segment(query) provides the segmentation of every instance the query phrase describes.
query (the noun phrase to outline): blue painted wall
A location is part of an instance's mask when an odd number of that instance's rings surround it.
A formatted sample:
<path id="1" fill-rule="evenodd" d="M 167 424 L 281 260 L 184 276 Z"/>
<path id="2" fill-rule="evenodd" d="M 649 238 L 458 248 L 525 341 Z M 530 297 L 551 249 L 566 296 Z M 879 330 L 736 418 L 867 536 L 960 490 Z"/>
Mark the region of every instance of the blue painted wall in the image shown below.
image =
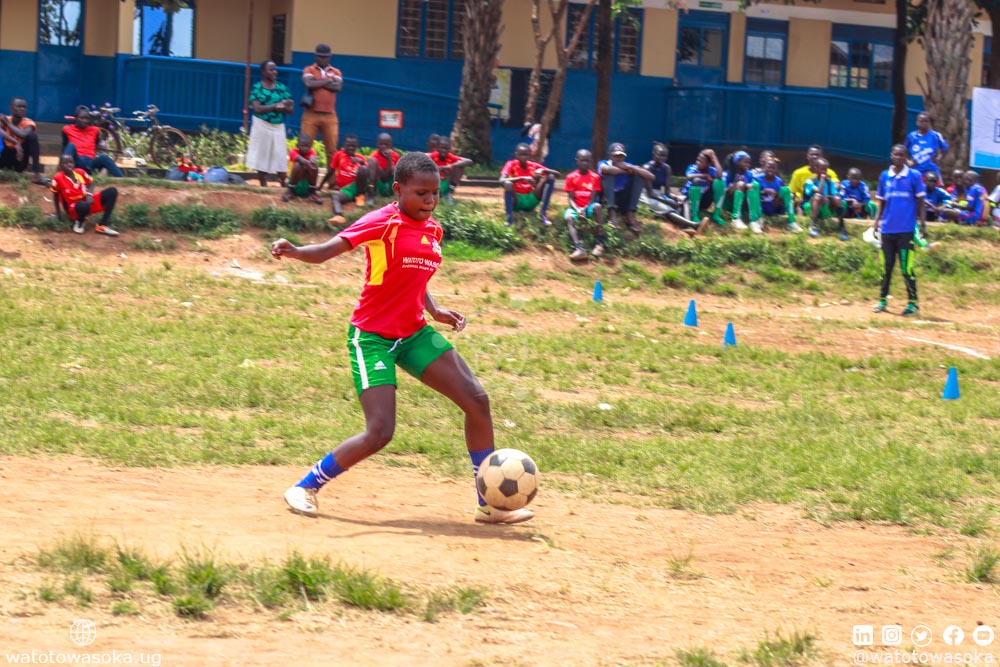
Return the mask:
<path id="1" fill-rule="evenodd" d="M 10 50 L 0 50 L 0 89 L 2 97 L 0 101 L 0 112 L 7 113 L 7 100 L 16 95 L 25 97 L 29 104 L 29 117 L 39 120 L 32 112 L 38 108 L 36 97 L 37 93 L 35 73 L 36 63 L 36 56 L 34 52 Z"/>

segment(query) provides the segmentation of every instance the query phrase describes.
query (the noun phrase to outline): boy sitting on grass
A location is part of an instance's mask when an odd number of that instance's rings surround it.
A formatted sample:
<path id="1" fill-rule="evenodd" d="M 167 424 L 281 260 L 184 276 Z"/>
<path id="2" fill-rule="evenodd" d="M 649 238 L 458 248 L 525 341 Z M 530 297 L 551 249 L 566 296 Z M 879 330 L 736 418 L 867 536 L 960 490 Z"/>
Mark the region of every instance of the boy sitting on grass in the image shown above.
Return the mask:
<path id="1" fill-rule="evenodd" d="M 877 210 L 877 206 L 872 200 L 869 187 L 866 182 L 862 180 L 862 172 L 857 167 L 853 167 L 848 170 L 846 179 L 840 183 L 840 190 L 841 206 L 839 219 L 842 229 L 844 229 L 844 217 L 873 219 Z"/>
<path id="2" fill-rule="evenodd" d="M 802 233 L 802 228 L 795 222 L 794 201 L 790 188 L 784 185 L 784 181 L 779 174 L 778 161 L 776 157 L 772 157 L 764 162 L 762 175 L 754 177 L 760 189 L 760 198 L 762 215 L 770 217 L 781 215 L 787 215 L 788 222 L 787 229 L 793 233 Z"/>
<path id="3" fill-rule="evenodd" d="M 686 197 L 689 203 L 689 217 L 696 220 L 711 207 L 713 200 L 711 196 L 704 197 L 705 192 L 712 190 L 714 180 L 720 177 L 722 170 L 716 155 L 712 149 L 703 149 L 698 155 L 695 162 L 687 167 L 685 174 L 688 179 L 681 190 L 681 196 Z M 707 215 L 704 220 L 713 220 L 720 225 L 724 224 L 721 217 L 721 212 L 717 208 L 710 219 Z"/>
<path id="4" fill-rule="evenodd" d="M 446 136 L 440 136 L 437 142 L 437 150 L 429 154 L 431 158 L 438 167 L 440 174 L 440 194 L 449 205 L 455 205 L 453 194 L 464 176 L 465 168 L 473 163 L 472 159 L 459 156 L 451 152 L 451 139 Z"/>
<path id="5" fill-rule="evenodd" d="M 948 202 L 952 202 L 953 196 L 948 191 L 940 186 L 940 177 L 937 172 L 929 171 L 923 175 L 926 189 L 925 204 L 925 213 L 927 221 L 939 221 L 944 220 L 943 209 L 948 206 Z"/>
<path id="6" fill-rule="evenodd" d="M 577 169 L 567 175 L 564 186 L 569 198 L 569 205 L 564 214 L 568 232 L 575 249 L 570 256 L 571 260 L 577 261 L 587 259 L 587 254 L 580 242 L 574 223 L 582 218 L 592 220 L 597 226 L 595 237 L 595 245 L 592 252 L 595 258 L 603 255 L 606 243 L 603 228 L 603 208 L 600 203 L 601 187 L 601 177 L 591 169 L 593 161 L 591 152 L 585 149 L 579 149 L 576 154 Z"/>
<path id="7" fill-rule="evenodd" d="M 289 163 L 287 185 L 289 190 L 282 196 L 282 201 L 287 202 L 294 197 L 309 197 L 314 203 L 322 204 L 323 200 L 316 190 L 319 168 L 316 152 L 313 148 L 314 137 L 305 133 L 300 133 L 296 147 L 289 151 Z"/>
<path id="8" fill-rule="evenodd" d="M 332 195 L 333 215 L 328 221 L 332 224 L 342 224 L 348 221 L 343 214 L 343 203 L 353 201 L 358 208 L 367 205 L 364 193 L 367 189 L 368 179 L 368 169 L 364 158 L 356 152 L 358 147 L 358 140 L 355 134 L 347 134 L 344 139 L 343 147 L 334 154 L 330 161 L 330 170 L 324 180 L 324 186 L 334 177 L 338 190 Z"/>
<path id="9" fill-rule="evenodd" d="M 393 143 L 391 135 L 386 132 L 378 134 L 376 141 L 376 150 L 368 156 L 367 162 L 370 180 L 369 187 L 369 196 L 374 204 L 376 196 L 394 198 L 392 187 L 394 180 L 395 167 L 400 158 L 400 154 L 393 149 Z"/>
<path id="10" fill-rule="evenodd" d="M 541 164 L 529 160 L 531 153 L 530 146 L 524 143 L 518 143 L 515 149 L 515 159 L 509 160 L 502 168 L 499 179 L 503 187 L 506 219 L 506 226 L 513 226 L 515 211 L 532 211 L 540 205 L 540 220 L 545 226 L 552 225 L 546 214 L 554 188 L 555 178 L 560 173 Z"/>
<path id="11" fill-rule="evenodd" d="M 640 202 L 649 208 L 654 215 L 666 219 L 688 235 L 693 236 L 703 230 L 707 223 L 698 223 L 684 218 L 679 212 L 683 207 L 682 200 L 674 197 L 671 190 L 672 176 L 672 170 L 667 161 L 669 153 L 667 146 L 658 142 L 653 144 L 652 159 L 642 166 L 654 176 L 653 181 L 644 181 L 644 190 L 640 196 Z"/>
<path id="12" fill-rule="evenodd" d="M 833 210 L 841 210 L 841 201 L 838 193 L 836 180 L 829 175 L 829 163 L 824 158 L 820 157 L 813 162 L 813 177 L 805 181 L 804 192 L 805 202 L 802 207 L 810 217 L 811 221 L 809 233 L 814 238 L 819 236 L 819 220 L 833 217 Z M 842 217 L 840 223 L 840 237 L 843 242 L 849 239 Z"/>
<path id="13" fill-rule="evenodd" d="M 609 211 L 609 225 L 613 228 L 617 227 L 617 213 L 623 214 L 626 228 L 638 237 L 642 228 L 635 217 L 640 197 L 647 184 L 654 180 L 653 174 L 645 168 L 626 162 L 627 155 L 623 143 L 615 142 L 610 145 L 608 151 L 609 158 L 600 162 L 598 166 L 598 172 L 602 179 L 603 196 Z"/>

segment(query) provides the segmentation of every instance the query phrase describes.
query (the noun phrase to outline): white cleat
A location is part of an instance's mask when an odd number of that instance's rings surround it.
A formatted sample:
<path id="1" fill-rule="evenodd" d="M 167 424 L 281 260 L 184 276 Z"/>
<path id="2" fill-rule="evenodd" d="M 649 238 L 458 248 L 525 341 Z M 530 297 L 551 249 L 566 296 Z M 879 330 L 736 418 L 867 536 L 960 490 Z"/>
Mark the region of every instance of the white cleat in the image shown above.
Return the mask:
<path id="1" fill-rule="evenodd" d="M 501 510 L 488 506 L 477 506 L 475 513 L 475 521 L 481 523 L 504 524 L 514 524 L 528 521 L 534 517 L 534 513 L 530 510 L 524 508 L 510 511 Z"/>
<path id="2" fill-rule="evenodd" d="M 291 486 L 284 494 L 284 499 L 292 512 L 311 517 L 316 517 L 318 513 L 318 502 L 315 490 L 297 486 Z"/>

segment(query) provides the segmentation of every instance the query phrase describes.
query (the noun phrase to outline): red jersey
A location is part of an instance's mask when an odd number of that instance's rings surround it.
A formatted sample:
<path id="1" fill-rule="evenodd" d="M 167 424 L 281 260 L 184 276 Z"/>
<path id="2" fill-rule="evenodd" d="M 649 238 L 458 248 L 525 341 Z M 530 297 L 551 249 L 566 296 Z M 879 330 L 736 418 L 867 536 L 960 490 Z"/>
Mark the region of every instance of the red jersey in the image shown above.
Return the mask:
<path id="1" fill-rule="evenodd" d="M 400 154 L 391 149 L 389 158 L 383 155 L 381 151 L 375 150 L 368 158 L 374 159 L 380 170 L 384 170 L 388 168 L 390 159 L 393 166 L 397 164 L 400 158 Z"/>
<path id="2" fill-rule="evenodd" d="M 357 169 L 365 164 L 365 159 L 360 155 L 356 153 L 352 156 L 343 150 L 338 150 L 333 156 L 329 167 L 336 171 L 336 182 L 338 189 L 342 188 L 353 183 L 356 179 L 356 175 Z"/>
<path id="3" fill-rule="evenodd" d="M 461 157 L 453 153 L 449 152 L 442 155 L 440 151 L 434 151 L 428 155 L 441 171 L 447 171 L 454 164 L 461 160 Z"/>
<path id="4" fill-rule="evenodd" d="M 92 158 L 96 157 L 96 148 L 100 130 L 95 126 L 88 126 L 84 128 L 80 128 L 75 125 L 67 125 L 63 127 L 63 132 L 66 136 L 69 142 L 73 143 L 76 148 L 77 154 L 82 157 Z"/>
<path id="5" fill-rule="evenodd" d="M 516 178 L 528 176 L 533 178 L 539 170 L 545 170 L 544 166 L 538 163 L 531 161 L 526 161 L 526 166 L 522 168 L 518 160 L 512 159 L 505 164 L 501 171 L 501 177 L 508 178 Z M 521 194 L 533 193 L 535 186 L 533 181 L 525 180 L 518 180 L 513 182 L 514 193 Z"/>
<path id="6" fill-rule="evenodd" d="M 13 126 L 23 130 L 25 129 L 38 130 L 35 122 L 29 118 L 23 116 L 20 122 L 15 124 L 11 116 L 6 116 L 6 120 Z M 22 144 L 24 140 L 11 133 L 9 133 L 14 140 L 13 142 L 5 139 L 3 143 L 10 148 L 16 148 L 18 144 Z"/>
<path id="7" fill-rule="evenodd" d="M 440 242 L 443 236 L 443 228 L 433 217 L 421 223 L 405 215 L 394 202 L 378 210 L 368 213 L 338 234 L 354 247 L 365 245 L 367 263 L 365 284 L 350 322 L 360 330 L 391 339 L 410 337 L 425 325 L 425 295 L 427 283 L 440 265 L 442 258 Z"/>
<path id="8" fill-rule="evenodd" d="M 583 174 L 579 170 L 575 170 L 567 175 L 565 181 L 565 191 L 572 194 L 574 204 L 579 208 L 584 208 L 590 204 L 592 200 L 592 192 L 602 192 L 601 178 L 597 173 L 589 170 Z"/>
<path id="9" fill-rule="evenodd" d="M 90 176 L 82 169 L 76 168 L 71 176 L 60 170 L 55 173 L 51 180 L 50 189 L 59 196 L 65 204 L 69 205 L 84 200 L 88 193 L 88 187 L 92 180 Z"/>
<path id="10" fill-rule="evenodd" d="M 316 158 L 317 154 L 315 150 L 311 148 L 305 153 L 301 153 L 297 147 L 290 150 L 288 154 L 290 165 L 293 165 L 300 156 L 308 161 Z"/>

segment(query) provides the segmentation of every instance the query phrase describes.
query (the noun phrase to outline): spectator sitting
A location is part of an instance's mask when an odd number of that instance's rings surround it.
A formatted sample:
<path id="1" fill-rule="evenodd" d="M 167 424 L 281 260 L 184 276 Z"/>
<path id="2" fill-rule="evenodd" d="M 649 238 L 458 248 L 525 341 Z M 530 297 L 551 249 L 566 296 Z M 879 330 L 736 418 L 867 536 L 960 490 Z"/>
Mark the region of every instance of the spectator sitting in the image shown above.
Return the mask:
<path id="1" fill-rule="evenodd" d="M 451 152 L 451 141 L 449 137 L 440 136 L 437 143 L 438 149 L 430 154 L 430 157 L 438 167 L 440 172 L 440 194 L 450 206 L 454 204 L 453 194 L 464 176 L 465 168 L 473 163 L 471 159 L 459 156 Z"/>
<path id="2" fill-rule="evenodd" d="M 978 182 L 978 173 L 972 170 L 964 171 L 961 185 L 956 187 L 953 198 L 940 212 L 945 219 L 964 225 L 979 225 L 983 217 L 984 203 L 987 199 L 987 194 L 984 188 Z"/>
<path id="3" fill-rule="evenodd" d="M 368 170 L 365 159 L 357 153 L 358 143 L 357 135 L 347 134 L 344 138 L 343 147 L 334 154 L 330 161 L 330 169 L 320 187 L 327 184 L 334 178 L 338 191 L 332 195 L 333 215 L 328 222 L 335 224 L 342 224 L 347 221 L 343 213 L 343 203 L 353 201 L 356 206 L 361 207 L 366 205 L 365 194 L 368 183 Z"/>
<path id="4" fill-rule="evenodd" d="M 603 197 L 609 211 L 609 226 L 616 227 L 616 214 L 622 212 L 627 228 L 637 236 L 641 229 L 635 215 L 640 197 L 648 182 L 652 182 L 654 177 L 648 170 L 624 161 L 627 156 L 624 145 L 616 142 L 611 144 L 608 149 L 609 159 L 603 160 L 599 163 L 598 172 L 601 176 Z"/>
<path id="5" fill-rule="evenodd" d="M 393 141 L 390 133 L 384 132 L 378 135 L 376 139 L 376 149 L 368 157 L 367 162 L 369 174 L 369 196 L 374 203 L 376 196 L 395 198 L 392 186 L 395 176 L 395 167 L 401 157 L 399 153 L 393 150 Z"/>
<path id="6" fill-rule="evenodd" d="M 813 237 L 818 237 L 820 232 L 818 226 L 820 217 L 827 218 L 833 217 L 833 210 L 841 210 L 841 202 L 838 192 L 836 180 L 830 176 L 829 163 L 821 157 L 814 161 L 813 171 L 814 177 L 806 181 L 804 188 L 804 195 L 806 200 L 802 207 L 810 217 L 811 221 L 809 233 Z M 842 218 L 840 224 L 840 237 L 842 241 L 848 241 L 848 236 Z"/>
<path id="7" fill-rule="evenodd" d="M 793 233 L 802 233 L 802 228 L 795 222 L 794 205 L 790 188 L 785 185 L 778 173 L 778 162 L 776 157 L 764 162 L 764 173 L 755 179 L 760 189 L 760 195 L 762 214 L 768 216 L 787 215 L 788 223 L 788 230 Z"/>
<path id="8" fill-rule="evenodd" d="M 98 193 L 96 197 L 91 193 L 92 180 L 84 169 L 74 167 L 74 157 L 69 154 L 63 154 L 60 160 L 59 169 L 52 178 L 50 188 L 54 194 L 55 218 L 61 218 L 61 208 L 65 209 L 70 220 L 74 222 L 73 231 L 78 234 L 85 233 L 85 218 L 92 213 L 103 213 L 101 223 L 95 226 L 95 233 L 118 237 L 119 233 L 108 225 L 117 200 L 118 192 L 114 187 L 107 188 Z"/>
<path id="9" fill-rule="evenodd" d="M 712 182 L 716 209 L 724 208 L 726 202 L 731 202 L 732 227 L 738 230 L 747 230 L 747 225 L 742 218 L 745 210 L 750 221 L 750 229 L 757 234 L 764 233 L 759 220 L 762 216 L 759 192 L 759 186 L 750 171 L 750 155 L 744 151 L 738 151 L 732 156 L 729 166 L 722 178 Z"/>
<path id="10" fill-rule="evenodd" d="M 654 175 L 653 181 L 644 181 L 645 185 L 644 189 L 640 196 L 640 202 L 647 206 L 654 215 L 662 217 L 676 225 L 687 234 L 693 236 L 698 232 L 699 224 L 685 218 L 677 211 L 681 209 L 683 205 L 681 201 L 673 196 L 671 191 L 672 173 L 670 166 L 666 161 L 669 154 L 668 147 L 658 142 L 653 144 L 652 159 L 642 167 Z"/>
<path id="11" fill-rule="evenodd" d="M 0 134 L 3 140 L 3 149 L 0 153 L 0 169 L 12 169 L 19 173 L 23 173 L 30 163 L 34 175 L 32 180 L 34 184 L 48 185 L 48 181 L 42 174 L 42 167 L 40 163 L 40 151 L 36 125 L 34 121 L 26 117 L 27 103 L 23 97 L 16 96 L 10 99 L 10 116 L 0 115 Z"/>
<path id="12" fill-rule="evenodd" d="M 840 183 L 840 196 L 841 200 L 840 219 L 842 227 L 844 217 L 873 219 L 877 210 L 877 206 L 872 200 L 868 184 L 862 180 L 861 170 L 853 167 L 848 170 L 846 179 Z"/>
<path id="13" fill-rule="evenodd" d="M 805 185 L 806 181 L 814 177 L 814 166 L 816 161 L 823 158 L 823 151 L 821 146 L 814 144 L 809 147 L 806 154 L 807 164 L 799 168 L 794 171 L 790 180 L 789 185 L 798 205 L 802 206 L 803 211 L 805 211 L 805 204 L 809 202 L 805 194 Z M 827 175 L 835 184 L 839 182 L 839 178 L 834 170 L 827 168 Z"/>
<path id="14" fill-rule="evenodd" d="M 427 149 L 426 153 L 429 155 L 437 151 L 438 151 L 438 146 L 441 136 L 435 133 L 429 135 L 427 143 Z"/>
<path id="15" fill-rule="evenodd" d="M 515 211 L 532 211 L 541 204 L 539 218 L 543 225 L 552 225 L 547 216 L 547 210 L 554 188 L 555 178 L 559 173 L 539 163 L 530 161 L 530 146 L 521 142 L 515 148 L 515 158 L 506 162 L 501 171 L 499 179 L 504 190 L 504 201 L 507 227 L 513 225 Z"/>
<path id="16" fill-rule="evenodd" d="M 923 175 L 931 172 L 940 173 L 936 160 L 949 149 L 949 145 L 940 133 L 932 129 L 932 120 L 930 114 L 926 112 L 920 112 L 916 119 L 917 129 L 909 133 L 905 140 L 905 146 L 908 150 L 912 166 Z"/>
<path id="17" fill-rule="evenodd" d="M 951 173 L 950 184 L 945 188 L 948 193 L 954 196 L 955 192 L 962 184 L 965 170 L 958 168 L 954 168 Z"/>
<path id="18" fill-rule="evenodd" d="M 296 147 L 290 150 L 288 156 L 288 190 L 281 200 L 287 202 L 293 197 L 303 197 L 308 196 L 315 203 L 322 204 L 323 200 L 316 190 L 319 168 L 317 153 L 313 148 L 314 138 L 306 133 L 300 133 L 298 139 Z"/>
<path id="19" fill-rule="evenodd" d="M 698 219 L 703 213 L 707 213 L 712 204 L 712 198 L 703 196 L 706 190 L 711 190 L 715 179 L 721 175 L 722 169 L 716 156 L 712 149 L 704 149 L 698 153 L 695 163 L 688 166 L 685 172 L 687 180 L 681 191 L 681 195 L 687 198 L 689 205 L 689 218 Z M 715 209 L 712 218 L 717 223 L 722 225 L 721 210 Z"/>
<path id="20" fill-rule="evenodd" d="M 929 171 L 924 174 L 924 179 L 926 188 L 925 205 L 926 221 L 938 221 L 943 220 L 942 209 L 953 199 L 952 195 L 939 185 L 939 174 L 933 171 Z M 992 202 L 993 194 L 990 194 L 990 198 Z M 996 189 L 993 193 L 997 193 Z"/>
<path id="21" fill-rule="evenodd" d="M 76 108 L 74 125 L 65 125 L 62 130 L 62 144 L 63 154 L 71 156 L 74 160 L 74 165 L 81 168 L 91 174 L 104 168 L 110 176 L 121 177 L 123 173 L 112 158 L 105 154 L 97 154 L 100 129 L 92 124 L 91 110 L 86 105 L 81 105 Z"/>
<path id="22" fill-rule="evenodd" d="M 751 174 L 755 180 L 764 175 L 766 163 L 773 160 L 780 165 L 780 161 L 772 150 L 764 150 L 759 155 L 759 166 L 751 170 Z"/>
<path id="23" fill-rule="evenodd" d="M 595 257 L 599 257 L 604 253 L 606 242 L 603 227 L 603 208 L 600 203 L 601 187 L 601 177 L 591 169 L 593 160 L 591 152 L 581 148 L 576 154 L 577 169 L 567 175 L 564 186 L 569 198 L 569 207 L 565 210 L 564 217 L 570 239 L 574 246 L 574 250 L 570 257 L 573 261 L 586 259 L 587 254 L 579 240 L 578 234 L 574 223 L 582 218 L 591 220 L 596 224 L 595 243 L 592 253 Z"/>

